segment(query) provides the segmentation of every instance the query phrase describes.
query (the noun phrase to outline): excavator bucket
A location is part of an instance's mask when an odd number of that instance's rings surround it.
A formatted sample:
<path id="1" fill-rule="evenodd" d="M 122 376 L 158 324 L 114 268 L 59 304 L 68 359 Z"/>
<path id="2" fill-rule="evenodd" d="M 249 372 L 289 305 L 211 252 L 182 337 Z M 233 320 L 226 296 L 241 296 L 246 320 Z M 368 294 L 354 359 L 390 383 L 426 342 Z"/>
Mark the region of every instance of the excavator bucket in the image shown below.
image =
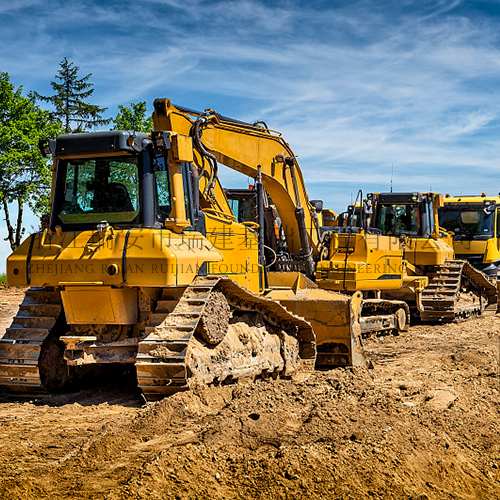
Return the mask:
<path id="1" fill-rule="evenodd" d="M 318 288 L 316 284 L 303 275 L 297 272 L 273 272 L 268 274 L 270 289 L 266 297 L 278 301 L 292 313 L 302 317 L 311 323 L 316 336 L 317 350 L 316 368 L 323 369 L 345 366 L 369 366 L 369 362 L 363 350 L 361 336 L 360 315 L 362 304 L 362 296 L 359 292 L 350 297 Z"/>

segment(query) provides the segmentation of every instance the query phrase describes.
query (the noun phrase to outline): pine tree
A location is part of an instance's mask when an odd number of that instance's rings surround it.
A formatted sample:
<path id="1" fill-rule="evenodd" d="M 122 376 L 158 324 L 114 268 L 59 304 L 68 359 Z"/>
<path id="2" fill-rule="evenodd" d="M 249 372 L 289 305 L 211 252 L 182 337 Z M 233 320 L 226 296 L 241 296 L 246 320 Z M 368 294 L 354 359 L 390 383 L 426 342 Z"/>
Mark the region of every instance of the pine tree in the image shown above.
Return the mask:
<path id="1" fill-rule="evenodd" d="M 51 81 L 51 85 L 55 93 L 53 96 L 43 96 L 35 92 L 35 96 L 40 100 L 51 103 L 54 108 L 52 115 L 55 118 L 63 125 L 66 133 L 73 132 L 78 132 L 109 123 L 112 119 L 103 119 L 102 114 L 109 108 L 102 108 L 96 105 L 84 101 L 94 93 L 94 84 L 89 81 L 92 74 L 92 72 L 81 78 L 78 77 L 79 67 L 72 62 L 69 62 L 66 57 L 60 62 L 60 68 L 58 72 L 55 76 L 56 81 Z"/>

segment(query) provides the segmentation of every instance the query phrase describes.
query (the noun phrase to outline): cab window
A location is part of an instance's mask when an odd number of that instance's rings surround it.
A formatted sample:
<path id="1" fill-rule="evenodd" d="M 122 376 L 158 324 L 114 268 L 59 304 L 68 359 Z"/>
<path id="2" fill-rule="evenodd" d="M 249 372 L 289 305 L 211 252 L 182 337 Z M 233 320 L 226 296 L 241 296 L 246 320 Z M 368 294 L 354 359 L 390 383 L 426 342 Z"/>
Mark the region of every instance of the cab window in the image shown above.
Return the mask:
<path id="1" fill-rule="evenodd" d="M 135 222 L 139 215 L 139 180 L 137 158 L 133 157 L 126 158 L 105 158 L 73 160 L 60 163 L 62 178 L 61 186 L 63 189 L 62 202 L 58 217 L 63 224 L 97 223 L 103 220 L 113 223 Z"/>
<path id="2" fill-rule="evenodd" d="M 159 221 L 163 222 L 170 217 L 171 209 L 170 182 L 166 159 L 164 156 L 158 156 L 155 160 L 155 166 L 156 200 L 156 211 Z"/>

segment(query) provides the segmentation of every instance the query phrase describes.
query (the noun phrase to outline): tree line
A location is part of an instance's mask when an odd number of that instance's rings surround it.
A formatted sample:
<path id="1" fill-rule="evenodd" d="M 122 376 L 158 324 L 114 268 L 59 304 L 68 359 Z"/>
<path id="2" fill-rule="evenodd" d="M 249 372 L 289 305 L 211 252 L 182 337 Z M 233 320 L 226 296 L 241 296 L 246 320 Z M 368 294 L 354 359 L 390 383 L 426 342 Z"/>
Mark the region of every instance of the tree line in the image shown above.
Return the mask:
<path id="1" fill-rule="evenodd" d="M 53 138 L 62 133 L 80 133 L 108 126 L 113 129 L 149 132 L 153 127 L 152 118 L 147 116 L 146 101 L 118 106 L 119 112 L 114 118 L 104 118 L 107 108 L 89 102 L 95 90 L 91 79 L 92 73 L 80 77 L 78 66 L 64 58 L 60 63 L 54 80 L 50 82 L 53 91 L 53 95 L 45 96 L 31 90 L 24 96 L 22 85 L 16 88 L 7 72 L 0 72 L 0 204 L 7 230 L 7 240 L 14 251 L 21 243 L 25 230 L 22 223 L 26 204 L 37 216 L 49 211 L 50 191 L 53 164 L 42 156 L 38 148 L 38 139 Z M 15 220 L 11 219 L 10 206 L 13 202 L 18 205 Z M 43 109 L 42 103 L 50 105 L 51 110 Z"/>

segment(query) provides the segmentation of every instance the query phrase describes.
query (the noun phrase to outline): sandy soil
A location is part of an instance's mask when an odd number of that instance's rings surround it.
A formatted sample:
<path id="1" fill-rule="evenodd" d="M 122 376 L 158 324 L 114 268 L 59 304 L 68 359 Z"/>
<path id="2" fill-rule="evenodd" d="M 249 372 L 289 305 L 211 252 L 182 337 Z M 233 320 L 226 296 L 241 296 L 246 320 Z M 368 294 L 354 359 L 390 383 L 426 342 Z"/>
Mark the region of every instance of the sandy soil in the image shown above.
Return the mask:
<path id="1" fill-rule="evenodd" d="M 19 499 L 61 498 L 126 499 L 293 499 L 491 499 L 500 498 L 500 454 L 499 343 L 500 317 L 490 317 L 459 324 L 440 326 L 415 326 L 402 336 L 370 339 L 365 345 L 376 367 L 371 370 L 353 369 L 314 373 L 309 379 L 300 381 L 255 381 L 179 394 L 160 402 L 146 405 L 130 381 L 97 389 L 88 388 L 72 394 L 25 399 L 0 394 L 0 498 Z M 6 326 L 22 295 L 16 290 L 0 290 L 0 325 Z"/>

